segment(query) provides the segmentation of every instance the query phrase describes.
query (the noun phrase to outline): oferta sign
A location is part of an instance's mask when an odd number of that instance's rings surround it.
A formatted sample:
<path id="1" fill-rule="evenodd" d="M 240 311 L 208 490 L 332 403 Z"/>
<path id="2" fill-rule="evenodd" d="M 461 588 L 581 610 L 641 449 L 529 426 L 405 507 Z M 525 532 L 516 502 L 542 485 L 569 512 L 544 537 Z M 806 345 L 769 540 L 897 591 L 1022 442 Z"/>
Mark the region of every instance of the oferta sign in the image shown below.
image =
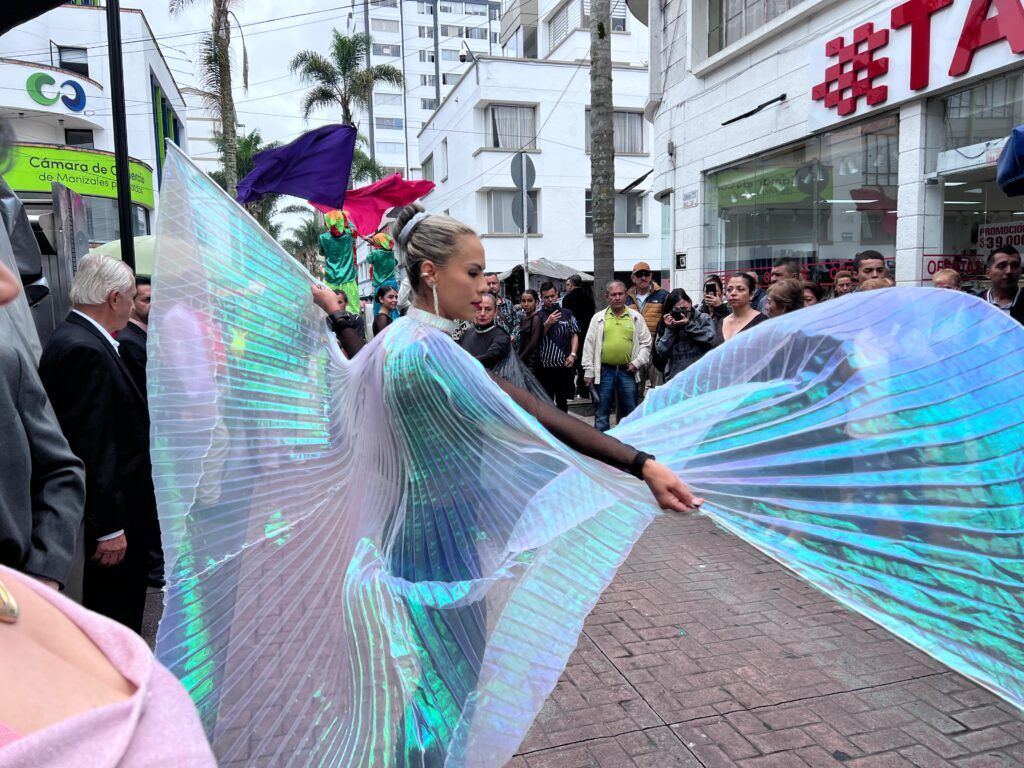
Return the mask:
<path id="1" fill-rule="evenodd" d="M 35 72 L 27 78 L 25 88 L 31 99 L 42 106 L 52 106 L 60 98 L 66 108 L 74 112 L 82 112 L 86 105 L 86 95 L 80 83 L 72 79 L 65 80 L 60 84 L 59 88 L 55 88 L 56 81 L 53 76 L 45 72 Z"/>
<path id="2" fill-rule="evenodd" d="M 50 192 L 52 182 L 59 182 L 80 194 L 112 198 L 117 198 L 117 183 L 114 154 L 93 150 L 86 150 L 37 145 L 16 144 L 13 148 L 11 168 L 2 176 L 15 192 Z M 134 202 L 152 209 L 154 205 L 153 173 L 149 167 L 137 161 L 130 161 L 131 197 Z"/>

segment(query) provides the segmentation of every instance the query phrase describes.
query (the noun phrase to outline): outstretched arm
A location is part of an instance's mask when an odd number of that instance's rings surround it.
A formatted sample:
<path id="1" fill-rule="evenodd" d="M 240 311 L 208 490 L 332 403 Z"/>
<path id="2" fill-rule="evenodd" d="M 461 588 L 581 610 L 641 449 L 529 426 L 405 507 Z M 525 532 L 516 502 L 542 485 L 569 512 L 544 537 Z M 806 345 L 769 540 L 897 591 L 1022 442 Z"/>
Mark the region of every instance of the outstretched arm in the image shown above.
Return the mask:
<path id="1" fill-rule="evenodd" d="M 584 455 L 631 474 L 645 482 L 661 508 L 682 512 L 694 511 L 704 500 L 695 496 L 690 490 L 669 468 L 643 453 L 557 409 L 551 404 L 504 380 L 492 375 L 495 382 L 521 407 L 533 416 L 550 432 L 569 447 Z"/>
<path id="2" fill-rule="evenodd" d="M 351 359 L 367 344 L 361 336 L 356 329 L 361 318 L 348 314 L 337 295 L 329 288 L 319 285 L 315 285 L 311 287 L 314 303 L 326 312 L 332 328 L 346 355 Z M 358 321 L 353 323 L 352 318 Z"/>

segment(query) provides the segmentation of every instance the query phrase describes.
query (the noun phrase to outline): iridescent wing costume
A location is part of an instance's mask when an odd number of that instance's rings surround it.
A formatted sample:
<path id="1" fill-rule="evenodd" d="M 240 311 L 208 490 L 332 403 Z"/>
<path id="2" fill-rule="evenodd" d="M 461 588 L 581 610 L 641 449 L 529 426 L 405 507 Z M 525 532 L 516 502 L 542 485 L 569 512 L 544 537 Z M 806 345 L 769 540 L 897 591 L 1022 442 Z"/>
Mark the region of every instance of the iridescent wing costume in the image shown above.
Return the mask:
<path id="1" fill-rule="evenodd" d="M 164 176 L 152 316 L 149 378 L 154 472 L 163 529 L 168 585 L 157 656 L 182 679 L 197 704 L 221 764 L 353 766 L 501 766 L 513 755 L 576 645 L 582 622 L 656 511 L 642 483 L 567 449 L 493 384 L 480 365 L 438 330 L 406 317 L 348 362 L 309 299 L 310 276 L 172 147 Z M 652 396 L 615 431 L 621 440 L 657 455 L 708 501 L 703 512 L 838 599 L 1018 705 L 1024 704 L 1021 586 L 1024 334 L 1012 321 L 973 297 L 924 289 L 895 289 L 849 297 L 774 320 L 716 350 Z"/>

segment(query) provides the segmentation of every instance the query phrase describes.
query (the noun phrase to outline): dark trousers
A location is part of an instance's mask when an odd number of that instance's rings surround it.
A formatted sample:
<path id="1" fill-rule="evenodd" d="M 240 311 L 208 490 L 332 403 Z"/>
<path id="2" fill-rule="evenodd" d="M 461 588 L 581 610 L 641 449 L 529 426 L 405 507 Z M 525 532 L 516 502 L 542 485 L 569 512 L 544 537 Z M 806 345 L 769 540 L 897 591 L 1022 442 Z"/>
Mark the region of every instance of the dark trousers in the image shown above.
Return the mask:
<path id="1" fill-rule="evenodd" d="M 124 558 L 118 565 L 106 567 L 91 559 L 94 548 L 87 545 L 87 559 L 85 563 L 83 586 L 83 605 L 87 608 L 110 618 L 141 634 L 148 579 L 148 542 L 143 544 L 129 532 L 125 534 L 129 543 Z"/>
<path id="2" fill-rule="evenodd" d="M 548 395 L 553 399 L 560 410 L 567 411 L 569 393 L 573 385 L 573 368 L 562 367 L 558 368 L 547 368 L 541 367 L 536 370 L 537 376 Z"/>

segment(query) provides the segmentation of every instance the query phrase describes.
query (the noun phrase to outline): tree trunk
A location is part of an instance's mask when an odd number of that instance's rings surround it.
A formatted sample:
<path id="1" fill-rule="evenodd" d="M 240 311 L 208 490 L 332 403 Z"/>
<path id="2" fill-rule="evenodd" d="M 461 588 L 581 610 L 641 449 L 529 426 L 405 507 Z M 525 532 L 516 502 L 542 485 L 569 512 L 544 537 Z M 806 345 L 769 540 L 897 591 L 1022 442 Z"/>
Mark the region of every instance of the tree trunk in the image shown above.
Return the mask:
<path id="1" fill-rule="evenodd" d="M 237 158 L 237 120 L 232 90 L 232 79 L 230 55 L 230 23 L 227 0 L 214 0 L 213 9 L 212 30 L 217 44 L 220 88 L 219 99 L 219 116 L 224 143 L 224 149 L 222 159 L 227 193 L 234 199 L 238 181 Z"/>
<path id="2" fill-rule="evenodd" d="M 591 0 L 590 34 L 591 38 L 591 108 L 590 112 L 591 130 L 591 202 L 595 287 L 595 299 L 599 307 L 605 306 L 604 287 L 614 276 L 614 200 L 615 188 L 612 75 L 610 43 L 611 7 L 610 0 Z"/>

